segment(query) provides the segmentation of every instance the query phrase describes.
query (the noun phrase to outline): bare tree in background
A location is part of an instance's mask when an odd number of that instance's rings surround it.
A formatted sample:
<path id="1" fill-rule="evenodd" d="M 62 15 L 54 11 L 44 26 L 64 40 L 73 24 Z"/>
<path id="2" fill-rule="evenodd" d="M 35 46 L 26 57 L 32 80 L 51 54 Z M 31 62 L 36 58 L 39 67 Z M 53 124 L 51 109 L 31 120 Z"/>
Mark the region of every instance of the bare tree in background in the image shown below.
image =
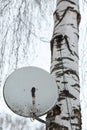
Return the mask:
<path id="1" fill-rule="evenodd" d="M 59 96 L 57 104 L 48 114 L 46 119 L 50 122 L 50 126 L 45 129 L 49 130 L 81 130 L 81 120 L 80 101 L 80 95 L 79 76 L 79 67 L 78 62 L 79 64 L 78 47 L 78 42 L 79 34 L 78 36 L 79 28 L 80 17 L 79 8 L 79 0 L 57 0 L 56 6 L 56 10 L 54 13 L 54 29 L 53 36 L 51 42 L 51 73 L 54 77 L 57 83 Z"/>
<path id="2" fill-rule="evenodd" d="M 49 40 L 51 35 L 52 25 L 52 17 L 54 2 L 55 0 L 6 0 L 0 0 L 0 127 L 4 130 L 8 130 L 6 129 L 13 130 L 25 130 L 23 129 L 30 130 L 32 126 L 28 126 L 31 124 L 30 120 L 26 119 L 25 119 L 23 123 L 23 118 L 19 119 L 18 116 L 14 116 L 14 114 L 12 114 L 12 119 L 8 113 L 8 109 L 7 109 L 3 100 L 3 95 L 2 91 L 4 83 L 6 79 L 15 69 L 27 66 L 37 66 L 43 68 L 44 68 L 48 69 L 50 64 L 50 56 L 46 54 L 46 53 L 50 53 L 49 44 Z M 44 50 L 45 51 L 45 56 L 44 54 Z M 45 63 L 44 61 L 45 58 Z"/>

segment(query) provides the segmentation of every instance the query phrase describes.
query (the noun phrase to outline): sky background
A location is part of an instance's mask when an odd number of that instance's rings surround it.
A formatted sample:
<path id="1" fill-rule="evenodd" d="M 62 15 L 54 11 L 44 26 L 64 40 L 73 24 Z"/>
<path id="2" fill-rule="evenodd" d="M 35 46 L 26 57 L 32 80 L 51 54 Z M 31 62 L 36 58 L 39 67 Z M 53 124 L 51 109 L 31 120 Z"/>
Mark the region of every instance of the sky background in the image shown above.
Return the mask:
<path id="1" fill-rule="evenodd" d="M 21 124 L 20 126 L 14 127 L 14 125 L 15 124 L 17 119 L 23 124 L 23 120 L 26 121 L 23 130 L 28 130 L 26 129 L 30 128 L 30 130 L 35 130 L 40 127 L 43 125 L 36 121 L 32 122 L 28 119 L 23 118 L 16 115 L 8 109 L 3 99 L 3 95 L 2 94 L 3 90 L 3 86 L 6 79 L 15 69 L 20 68 L 26 66 L 37 66 L 42 68 L 50 72 L 50 41 L 52 37 L 53 27 L 53 13 L 55 9 L 56 1 L 57 0 L 46 1 L 48 0 L 13 0 L 11 1 L 7 0 L 5 1 L 0 1 L 0 124 L 3 129 L 4 130 L 9 130 L 13 127 L 15 128 L 12 130 L 16 130 L 20 127 L 21 129 Z M 80 56 L 79 65 L 80 80 L 81 88 L 81 101 L 83 120 L 83 129 L 81 130 L 87 130 L 87 86 L 87 55 L 87 1 L 85 0 L 79 0 L 80 4 L 81 21 L 80 26 L 79 35 L 80 33 L 79 44 L 79 58 Z M 8 123 L 8 126 L 6 120 L 8 117 L 11 118 L 12 123 Z M 2 120 L 3 118 L 3 124 L 2 122 L 1 118 Z M 13 122 L 13 126 L 11 125 Z"/>

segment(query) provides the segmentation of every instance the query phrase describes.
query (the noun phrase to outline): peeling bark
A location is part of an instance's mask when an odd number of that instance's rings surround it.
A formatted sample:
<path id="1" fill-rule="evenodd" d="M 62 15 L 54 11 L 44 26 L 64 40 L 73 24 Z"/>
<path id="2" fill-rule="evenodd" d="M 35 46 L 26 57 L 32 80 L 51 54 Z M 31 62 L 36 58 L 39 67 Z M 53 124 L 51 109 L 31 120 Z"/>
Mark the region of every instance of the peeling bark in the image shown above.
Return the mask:
<path id="1" fill-rule="evenodd" d="M 49 122 L 51 123 L 49 129 L 47 126 L 47 130 L 81 130 L 81 119 L 80 100 L 80 94 L 79 75 L 79 65 L 78 47 L 78 43 L 79 33 L 78 35 L 79 29 L 80 16 L 79 9 L 79 1 L 77 0 L 57 0 L 57 3 L 56 10 L 54 13 L 54 29 L 53 36 L 51 42 L 51 73 L 54 77 L 57 83 L 59 96 L 57 104 L 57 105 L 60 112 L 59 114 L 57 109 L 54 115 L 56 117 L 52 120 L 50 120 L 50 114 L 49 117 L 47 115 L 47 120 L 51 121 Z M 52 109 L 53 112 L 54 113 L 54 109 Z M 51 117 L 52 117 L 52 113 L 51 112 Z"/>

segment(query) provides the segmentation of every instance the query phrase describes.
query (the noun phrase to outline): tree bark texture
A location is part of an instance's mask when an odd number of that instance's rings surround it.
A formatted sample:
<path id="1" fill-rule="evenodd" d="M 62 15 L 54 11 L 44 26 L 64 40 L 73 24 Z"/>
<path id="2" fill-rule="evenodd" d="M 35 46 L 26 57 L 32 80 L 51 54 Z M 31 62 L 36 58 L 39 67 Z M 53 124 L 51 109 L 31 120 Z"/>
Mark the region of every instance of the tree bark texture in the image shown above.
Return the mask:
<path id="1" fill-rule="evenodd" d="M 46 119 L 50 122 L 50 123 L 49 127 L 45 128 L 48 130 L 81 130 L 81 120 L 80 101 L 80 94 L 79 75 L 79 64 L 78 47 L 78 43 L 79 33 L 78 35 L 79 29 L 80 16 L 79 9 L 79 1 L 77 0 L 57 0 L 56 7 L 56 9 L 53 15 L 54 17 L 54 27 L 53 36 L 51 42 L 51 73 L 55 79 L 58 87 L 58 93 L 59 95 L 58 100 L 56 105 L 48 114 Z"/>

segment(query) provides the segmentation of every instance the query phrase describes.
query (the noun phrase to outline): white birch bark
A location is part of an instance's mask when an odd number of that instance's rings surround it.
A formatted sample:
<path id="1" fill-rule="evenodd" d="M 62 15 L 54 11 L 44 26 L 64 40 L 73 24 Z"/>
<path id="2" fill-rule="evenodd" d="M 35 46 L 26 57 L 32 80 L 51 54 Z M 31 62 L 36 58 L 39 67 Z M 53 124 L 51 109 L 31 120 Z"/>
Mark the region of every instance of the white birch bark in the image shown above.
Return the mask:
<path id="1" fill-rule="evenodd" d="M 78 32 L 80 19 L 79 8 L 79 1 L 77 0 L 57 0 L 56 6 L 56 10 L 54 13 L 54 29 L 53 36 L 51 42 L 51 73 L 54 77 L 57 83 L 59 96 L 57 105 L 53 110 L 53 115 L 51 112 L 51 116 L 55 116 L 55 120 L 51 120 L 51 123 L 49 128 L 46 129 L 49 130 L 81 130 L 80 102 L 80 95 L 79 76 L 79 67 L 78 62 L 79 64 L 78 47 L 78 39 L 79 37 Z M 49 114 L 48 116 L 47 114 L 47 119 L 49 120 Z"/>

